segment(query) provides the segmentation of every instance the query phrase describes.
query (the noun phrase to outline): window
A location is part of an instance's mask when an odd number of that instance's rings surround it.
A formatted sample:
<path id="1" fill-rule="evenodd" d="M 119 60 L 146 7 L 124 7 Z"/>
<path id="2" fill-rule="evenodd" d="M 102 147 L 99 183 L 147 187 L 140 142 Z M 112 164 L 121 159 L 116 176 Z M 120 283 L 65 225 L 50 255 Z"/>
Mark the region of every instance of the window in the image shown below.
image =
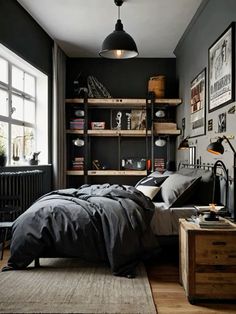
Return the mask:
<path id="1" fill-rule="evenodd" d="M 8 165 L 23 165 L 27 164 L 33 153 L 40 151 L 40 163 L 48 164 L 48 129 L 47 125 L 48 117 L 48 77 L 40 71 L 13 53 L 1 44 L 0 46 L 0 144 L 5 146 L 8 159 Z"/>

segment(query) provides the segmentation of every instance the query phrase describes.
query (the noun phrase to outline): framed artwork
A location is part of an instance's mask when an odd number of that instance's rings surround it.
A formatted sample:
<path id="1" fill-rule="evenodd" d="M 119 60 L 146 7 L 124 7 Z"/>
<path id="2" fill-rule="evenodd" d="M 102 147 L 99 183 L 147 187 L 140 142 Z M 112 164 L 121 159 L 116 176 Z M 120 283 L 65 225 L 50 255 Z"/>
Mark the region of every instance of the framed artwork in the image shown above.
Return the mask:
<path id="1" fill-rule="evenodd" d="M 234 71 L 234 51 L 235 23 L 231 23 L 231 24 L 209 49 L 208 51 L 209 83 L 208 81 L 209 103 L 209 112 L 211 112 L 234 101 L 234 82 L 235 78 Z"/>
<path id="2" fill-rule="evenodd" d="M 204 68 L 193 80 L 191 83 L 191 100 L 190 107 L 191 105 L 190 113 L 191 111 L 190 117 L 190 121 L 191 125 L 190 130 L 190 137 L 200 136 L 205 134 L 206 132 L 205 127 L 206 97 L 206 68 Z"/>

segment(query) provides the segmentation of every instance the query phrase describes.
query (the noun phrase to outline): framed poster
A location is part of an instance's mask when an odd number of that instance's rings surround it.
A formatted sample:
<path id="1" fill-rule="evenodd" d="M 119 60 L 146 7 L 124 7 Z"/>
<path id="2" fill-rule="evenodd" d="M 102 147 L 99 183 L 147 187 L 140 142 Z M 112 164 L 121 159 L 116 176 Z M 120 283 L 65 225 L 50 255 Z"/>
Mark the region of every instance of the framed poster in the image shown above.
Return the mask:
<path id="1" fill-rule="evenodd" d="M 209 88 L 209 113 L 223 106 L 228 104 L 234 100 L 234 81 L 235 77 L 234 72 L 234 44 L 235 24 L 231 22 L 231 24 L 209 49 L 208 54 L 209 78 L 208 86 Z"/>
<path id="2" fill-rule="evenodd" d="M 191 104 L 190 102 L 191 107 L 190 124 L 191 122 L 190 133 L 190 137 L 200 136 L 205 134 L 205 121 L 206 103 L 205 105 L 206 99 L 206 68 L 204 68 L 193 80 L 191 83 Z"/>

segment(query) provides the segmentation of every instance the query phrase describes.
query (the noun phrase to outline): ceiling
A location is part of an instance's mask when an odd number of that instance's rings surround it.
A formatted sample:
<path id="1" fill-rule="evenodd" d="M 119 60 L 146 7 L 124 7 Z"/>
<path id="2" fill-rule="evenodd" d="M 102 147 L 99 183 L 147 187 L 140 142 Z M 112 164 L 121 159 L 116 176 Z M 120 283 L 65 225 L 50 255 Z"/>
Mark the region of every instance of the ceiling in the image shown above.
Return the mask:
<path id="1" fill-rule="evenodd" d="M 103 41 L 107 35 L 111 33 L 114 29 L 118 14 L 118 9 L 113 0 L 18 0 L 18 1 L 32 16 L 49 35 L 57 41 L 66 54 L 70 57 L 97 57 Z M 203 0 L 125 0 L 120 10 L 121 19 L 124 26 L 124 30 L 133 37 L 137 45 L 139 52 L 139 57 L 148 58 L 175 57 L 173 52 L 180 39 L 197 10 Z"/>

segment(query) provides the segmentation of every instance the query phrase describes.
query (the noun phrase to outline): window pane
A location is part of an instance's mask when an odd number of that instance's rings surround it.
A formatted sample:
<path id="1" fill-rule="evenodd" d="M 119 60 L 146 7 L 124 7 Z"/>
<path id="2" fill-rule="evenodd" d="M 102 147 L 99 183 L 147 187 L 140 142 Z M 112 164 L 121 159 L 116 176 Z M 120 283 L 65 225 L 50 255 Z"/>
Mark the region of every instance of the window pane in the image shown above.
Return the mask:
<path id="1" fill-rule="evenodd" d="M 35 103 L 31 101 L 27 100 L 25 100 L 24 103 L 24 121 L 32 123 L 35 123 Z"/>
<path id="2" fill-rule="evenodd" d="M 12 158 L 13 164 L 17 164 L 20 160 L 20 162 L 25 161 L 30 159 L 30 157 L 35 150 L 35 140 L 34 129 L 26 127 L 16 125 L 12 125 L 12 137 L 11 141 L 12 149 Z"/>
<path id="3" fill-rule="evenodd" d="M 0 89 L 0 115 L 7 116 L 8 116 L 8 92 L 5 91 Z"/>
<path id="4" fill-rule="evenodd" d="M 12 137 L 11 141 L 12 149 L 12 154 L 11 158 L 14 164 L 18 163 L 19 159 L 23 159 L 23 153 L 24 149 L 23 142 L 23 126 L 12 125 Z"/>
<path id="5" fill-rule="evenodd" d="M 27 127 L 25 127 L 24 130 L 24 155 L 28 161 L 33 152 L 35 152 L 35 142 L 34 129 Z"/>
<path id="6" fill-rule="evenodd" d="M 23 81 L 24 76 L 24 72 L 21 70 L 13 66 L 12 67 L 12 86 L 17 89 L 21 91 L 23 91 L 23 85 L 24 79 Z"/>
<path id="7" fill-rule="evenodd" d="M 35 97 L 35 78 L 32 76 L 26 73 L 25 74 L 25 90 L 24 88 L 25 93 L 26 93 L 34 97 Z"/>
<path id="8" fill-rule="evenodd" d="M 1 81 L 7 84 L 8 82 L 8 62 L 5 60 L 1 58 L 0 59 L 0 81 Z"/>
<path id="9" fill-rule="evenodd" d="M 12 95 L 12 118 L 15 119 L 22 120 L 23 122 L 23 98 L 20 97 L 15 95 Z"/>
<path id="10" fill-rule="evenodd" d="M 5 151 L 7 156 L 8 152 L 8 140 L 7 142 L 8 134 L 8 123 L 2 122 L 0 120 L 0 150 L 2 147 Z"/>

